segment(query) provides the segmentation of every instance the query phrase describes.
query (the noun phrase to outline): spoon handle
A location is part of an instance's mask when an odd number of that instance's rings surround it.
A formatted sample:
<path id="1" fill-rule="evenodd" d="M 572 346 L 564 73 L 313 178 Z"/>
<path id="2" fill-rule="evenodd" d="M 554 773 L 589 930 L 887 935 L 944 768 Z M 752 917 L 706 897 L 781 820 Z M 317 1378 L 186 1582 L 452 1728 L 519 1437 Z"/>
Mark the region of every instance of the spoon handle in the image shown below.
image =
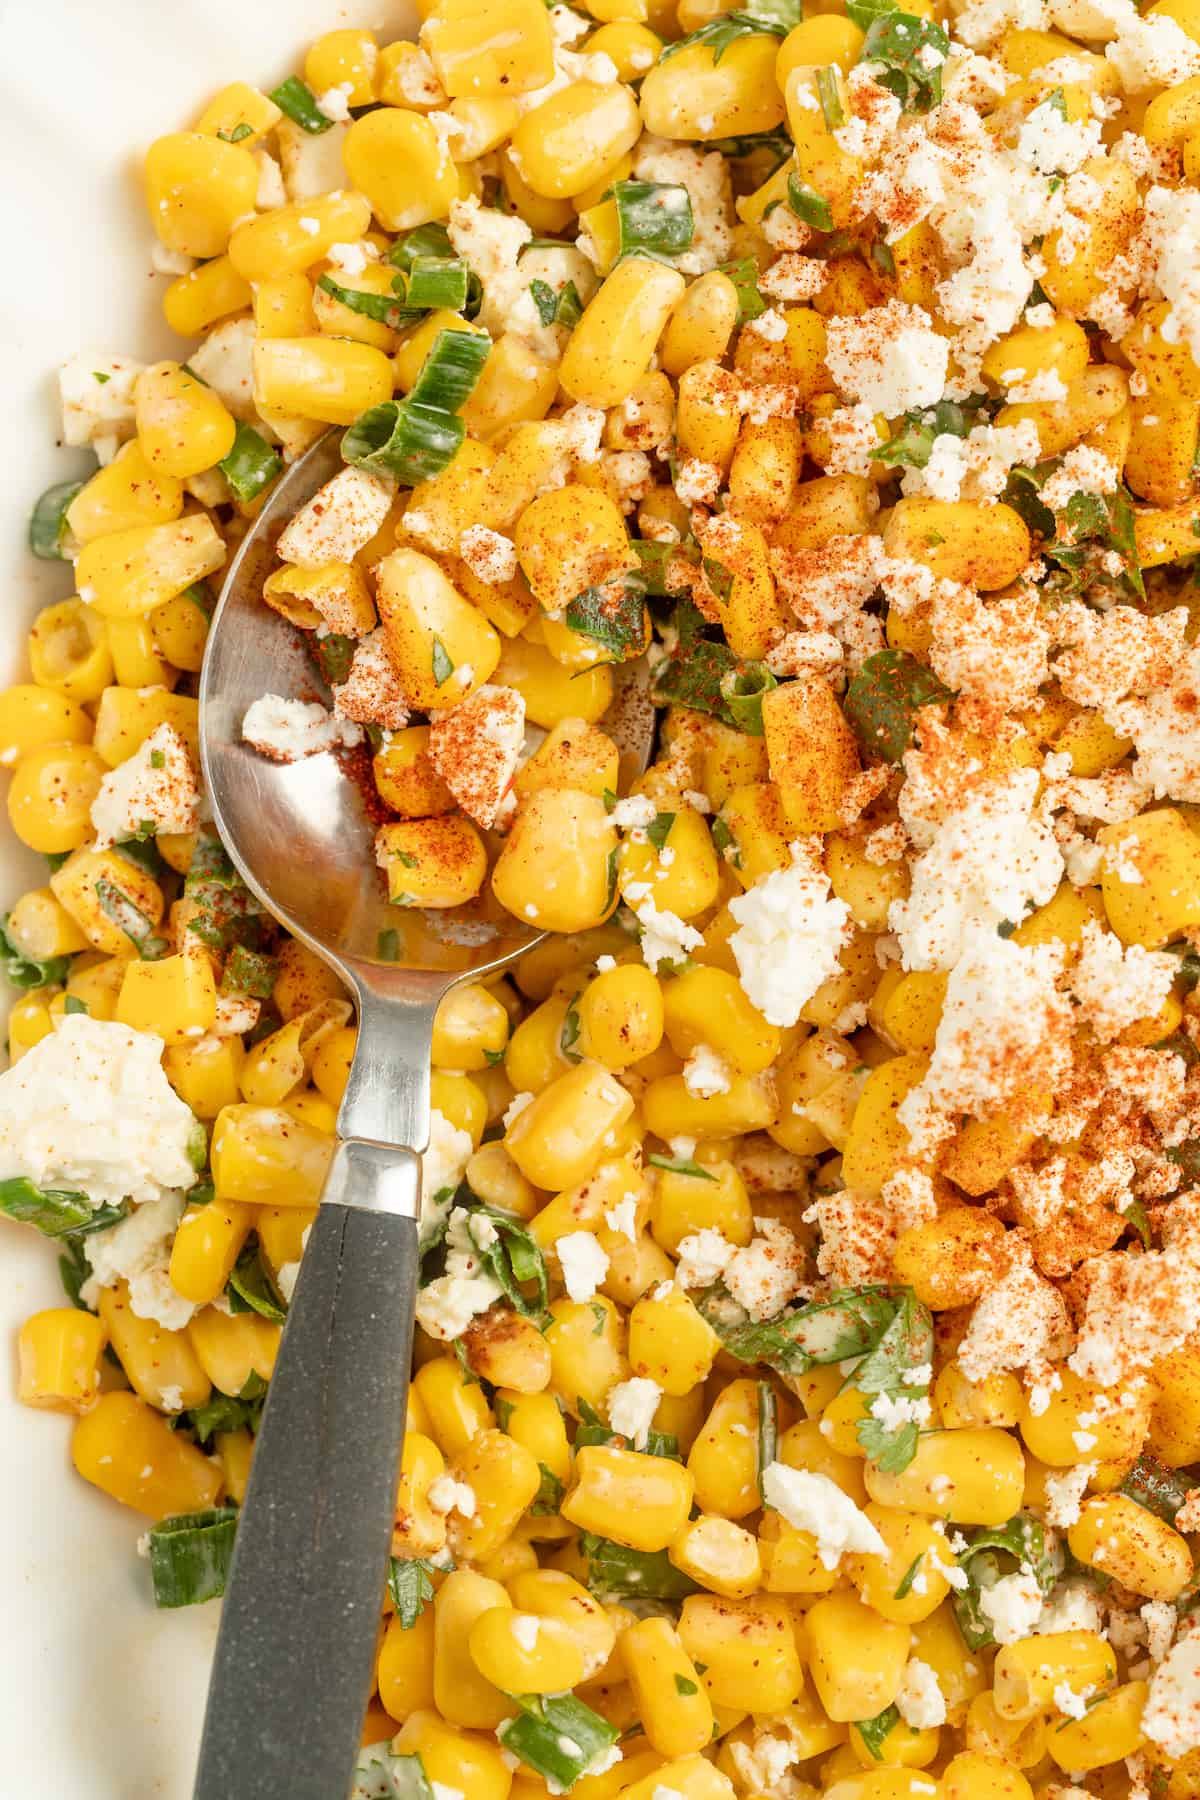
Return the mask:
<path id="1" fill-rule="evenodd" d="M 200 1753 L 194 1800 L 338 1800 L 349 1793 L 371 1681 L 393 1520 L 406 1405 L 417 1272 L 418 1160 L 412 1153 L 349 1140 L 337 1151 L 304 1257 L 258 1439 L 222 1616 Z"/>

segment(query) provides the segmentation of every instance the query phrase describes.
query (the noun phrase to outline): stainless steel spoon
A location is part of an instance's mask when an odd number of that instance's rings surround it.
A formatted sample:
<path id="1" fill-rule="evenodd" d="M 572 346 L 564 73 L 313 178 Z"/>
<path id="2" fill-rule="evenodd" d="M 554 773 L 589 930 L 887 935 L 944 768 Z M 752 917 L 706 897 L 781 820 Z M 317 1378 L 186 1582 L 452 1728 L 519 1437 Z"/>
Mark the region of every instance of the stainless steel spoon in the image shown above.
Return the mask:
<path id="1" fill-rule="evenodd" d="M 259 1435 L 218 1636 L 194 1800 L 342 1800 L 349 1790 L 370 1686 L 391 1533 L 406 1406 L 417 1273 L 421 1151 L 429 1143 L 431 1026 L 438 1002 L 455 983 L 501 971 L 541 936 L 491 902 L 437 915 L 388 905 L 375 872 L 372 823 L 359 787 L 330 753 L 286 765 L 267 761 L 240 740 L 246 708 L 264 692 L 311 693 L 316 684 L 295 630 L 260 600 L 276 537 L 288 519 L 341 467 L 336 433 L 329 433 L 280 480 L 232 562 L 210 633 L 200 688 L 201 757 L 215 825 L 242 878 L 276 919 L 336 970 L 357 1000 L 359 1041 L 338 1118 L 339 1139 L 291 1305 Z M 626 780 L 647 762 L 655 723 L 640 665 L 628 665 L 604 727 L 619 741 Z"/>

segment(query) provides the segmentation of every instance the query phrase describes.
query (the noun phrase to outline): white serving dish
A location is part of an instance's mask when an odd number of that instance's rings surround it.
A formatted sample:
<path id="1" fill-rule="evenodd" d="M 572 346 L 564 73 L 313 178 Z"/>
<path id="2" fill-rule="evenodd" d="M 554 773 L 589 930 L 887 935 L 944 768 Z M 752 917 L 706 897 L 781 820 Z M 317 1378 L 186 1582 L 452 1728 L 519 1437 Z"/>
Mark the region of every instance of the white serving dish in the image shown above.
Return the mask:
<path id="1" fill-rule="evenodd" d="M 4 397 L 0 528 L 4 552 L 0 684 L 26 678 L 23 635 L 37 607 L 71 592 L 67 568 L 33 561 L 24 544 L 29 505 L 44 487 L 88 471 L 91 457 L 57 448 L 56 365 L 82 347 L 126 352 L 148 360 L 180 349 L 161 319 L 160 298 L 167 278 L 151 273 L 151 234 L 140 196 L 137 159 L 156 134 L 185 127 L 214 88 L 239 77 L 269 87 L 293 69 L 304 45 L 321 31 L 353 23 L 375 27 L 384 43 L 403 34 L 413 12 L 396 0 L 366 0 L 352 8 L 327 0 L 0 0 L 5 52 L 0 77 L 0 240 L 7 246 L 9 274 L 0 297 L 0 390 Z M 82 1483 L 69 1464 L 69 1420 L 24 1409 L 15 1402 L 15 1332 L 29 1311 L 63 1302 L 54 1249 L 31 1231 L 0 1223 L 0 1592 L 0 1795 L 9 1800 L 50 1793 L 62 1800 L 188 1800 L 218 1606 L 156 1614 L 136 1540 L 148 1523 Z M 17 844 L 0 813 L 0 911 L 46 874 L 44 862 Z"/>

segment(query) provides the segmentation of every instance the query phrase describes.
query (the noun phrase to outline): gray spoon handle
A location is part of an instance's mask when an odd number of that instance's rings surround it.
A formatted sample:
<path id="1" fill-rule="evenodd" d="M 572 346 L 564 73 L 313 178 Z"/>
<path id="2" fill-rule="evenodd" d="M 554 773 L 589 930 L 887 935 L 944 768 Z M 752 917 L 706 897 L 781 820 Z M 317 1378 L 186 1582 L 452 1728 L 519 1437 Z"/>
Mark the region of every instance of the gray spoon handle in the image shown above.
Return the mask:
<path id="1" fill-rule="evenodd" d="M 220 1627 L 200 1754 L 194 1800 L 341 1800 L 349 1791 L 371 1682 L 393 1520 L 408 1387 L 417 1265 L 418 1160 L 410 1153 L 352 1141 L 339 1146 L 303 1261 L 260 1429 Z"/>

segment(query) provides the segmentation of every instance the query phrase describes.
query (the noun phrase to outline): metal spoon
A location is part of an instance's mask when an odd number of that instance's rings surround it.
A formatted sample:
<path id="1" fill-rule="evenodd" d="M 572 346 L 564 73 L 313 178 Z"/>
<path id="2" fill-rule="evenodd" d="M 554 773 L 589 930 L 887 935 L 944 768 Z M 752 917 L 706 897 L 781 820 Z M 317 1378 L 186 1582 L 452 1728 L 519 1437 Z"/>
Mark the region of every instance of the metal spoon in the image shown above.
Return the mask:
<path id="1" fill-rule="evenodd" d="M 418 1258 L 420 1152 L 429 1143 L 431 1026 L 438 1002 L 455 983 L 500 972 L 542 936 L 486 900 L 440 915 L 389 906 L 375 872 L 372 824 L 360 789 L 330 753 L 280 765 L 255 754 L 240 738 L 243 714 L 260 694 L 310 692 L 316 684 L 295 630 L 261 602 L 261 590 L 282 525 L 342 466 L 335 433 L 329 433 L 281 479 L 231 564 L 211 629 L 200 687 L 200 753 L 215 826 L 243 880 L 275 918 L 337 971 L 358 1002 L 358 1044 L 338 1118 L 339 1141 L 304 1257 L 259 1433 L 220 1627 L 200 1753 L 194 1800 L 337 1800 L 349 1792 L 370 1685 L 392 1527 L 408 1387 Z M 625 665 L 605 727 L 621 747 L 624 781 L 647 765 L 655 721 L 641 665 Z"/>

